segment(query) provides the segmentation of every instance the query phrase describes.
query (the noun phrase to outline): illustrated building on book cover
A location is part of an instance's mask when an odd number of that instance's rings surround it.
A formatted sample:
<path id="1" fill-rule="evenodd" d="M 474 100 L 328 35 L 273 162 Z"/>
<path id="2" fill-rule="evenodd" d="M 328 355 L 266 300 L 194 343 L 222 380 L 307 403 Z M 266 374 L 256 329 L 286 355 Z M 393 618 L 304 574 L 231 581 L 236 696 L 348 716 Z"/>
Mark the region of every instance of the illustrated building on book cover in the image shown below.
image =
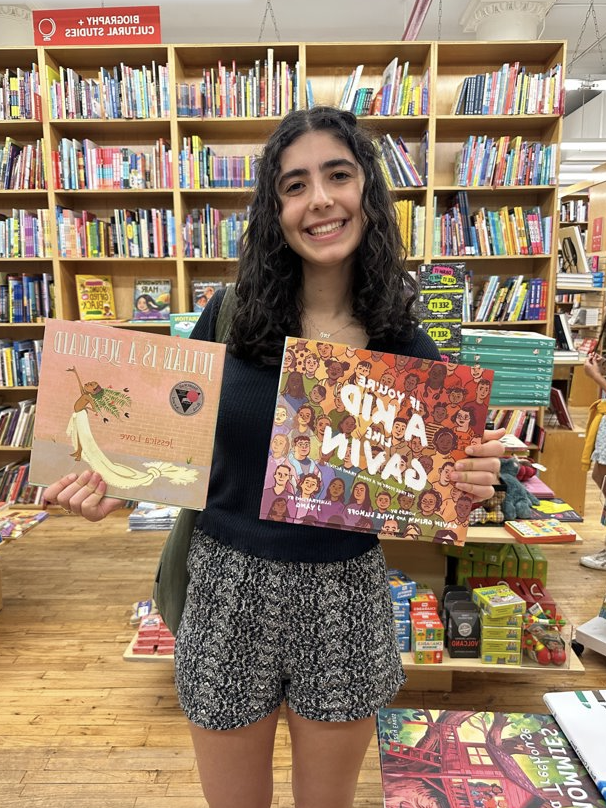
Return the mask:
<path id="1" fill-rule="evenodd" d="M 420 806 L 424 808 L 567 808 L 571 806 L 605 806 L 594 783 L 553 718 L 548 715 L 536 714 L 384 708 L 380 710 L 377 718 L 380 759 L 385 808 Z"/>
<path id="2" fill-rule="evenodd" d="M 143 500 L 198 509 L 205 505 L 225 351 L 224 345 L 199 341 L 185 343 L 172 337 L 90 323 L 48 320 L 46 326 L 31 459 L 30 481 L 40 485 L 48 485 L 66 474 L 90 469 L 99 472 L 108 485 L 108 493 L 119 498 Z"/>
<path id="3" fill-rule="evenodd" d="M 171 283 L 170 279 L 140 279 L 135 281 L 134 290 L 133 320 L 169 320 L 170 314 L 170 303 Z"/>
<path id="4" fill-rule="evenodd" d="M 110 276 L 76 274 L 75 278 L 80 319 L 85 320 L 111 320 L 116 318 L 115 306 L 112 280 Z"/>
<path id="5" fill-rule="evenodd" d="M 286 341 L 260 515 L 264 519 L 316 525 L 424 541 L 463 544 L 473 499 L 455 488 L 450 478 L 457 460 L 465 456 L 465 447 L 481 441 L 486 419 L 493 374 L 480 368 L 350 348 L 342 344 L 288 337 Z"/>
<path id="6" fill-rule="evenodd" d="M 593 691 L 571 691 L 546 693 L 543 698 L 546 704 L 587 770 L 595 782 L 603 798 L 606 799 L 606 690 L 597 690 Z"/>

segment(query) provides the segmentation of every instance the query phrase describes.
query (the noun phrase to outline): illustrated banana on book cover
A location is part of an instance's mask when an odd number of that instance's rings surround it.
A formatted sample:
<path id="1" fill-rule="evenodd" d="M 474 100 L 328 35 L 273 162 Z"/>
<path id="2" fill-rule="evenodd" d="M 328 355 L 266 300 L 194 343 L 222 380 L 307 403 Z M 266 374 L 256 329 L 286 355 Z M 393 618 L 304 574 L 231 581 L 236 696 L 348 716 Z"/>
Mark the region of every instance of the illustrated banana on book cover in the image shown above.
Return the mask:
<path id="1" fill-rule="evenodd" d="M 90 323 L 49 319 L 46 323 L 30 469 L 30 481 L 40 485 L 48 485 L 66 474 L 89 469 L 100 473 L 108 485 L 108 494 L 119 498 L 141 500 L 198 509 L 205 506 L 225 352 L 224 344 L 184 340 L 162 335 Z"/>

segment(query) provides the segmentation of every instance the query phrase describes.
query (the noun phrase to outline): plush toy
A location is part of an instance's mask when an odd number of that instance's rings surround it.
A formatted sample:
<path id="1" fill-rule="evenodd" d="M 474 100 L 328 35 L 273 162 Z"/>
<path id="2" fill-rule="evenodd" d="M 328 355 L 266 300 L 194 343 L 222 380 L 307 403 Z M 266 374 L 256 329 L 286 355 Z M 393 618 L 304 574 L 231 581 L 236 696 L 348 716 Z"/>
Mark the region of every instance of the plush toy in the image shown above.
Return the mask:
<path id="1" fill-rule="evenodd" d="M 506 520 L 524 519 L 532 517 L 531 508 L 532 505 L 538 504 L 538 499 L 530 492 L 525 487 L 520 481 L 517 476 L 520 466 L 518 460 L 513 457 L 506 457 L 501 459 L 500 481 L 506 486 L 506 494 L 502 505 L 502 509 Z"/>

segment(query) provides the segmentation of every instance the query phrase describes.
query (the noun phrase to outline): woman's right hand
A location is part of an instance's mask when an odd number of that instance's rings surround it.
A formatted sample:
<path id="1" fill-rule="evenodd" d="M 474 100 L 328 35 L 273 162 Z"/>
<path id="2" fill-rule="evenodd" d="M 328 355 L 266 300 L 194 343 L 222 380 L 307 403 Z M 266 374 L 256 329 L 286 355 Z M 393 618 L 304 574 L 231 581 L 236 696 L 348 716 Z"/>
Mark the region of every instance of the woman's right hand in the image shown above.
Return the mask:
<path id="1" fill-rule="evenodd" d="M 57 504 L 67 512 L 82 516 L 92 522 L 100 521 L 112 512 L 124 506 L 123 500 L 105 496 L 107 485 L 98 473 L 87 470 L 79 475 L 73 473 L 69 474 L 47 487 L 44 493 L 44 503 L 49 504 Z"/>
<path id="2" fill-rule="evenodd" d="M 603 378 L 601 371 L 600 373 L 599 364 L 602 359 L 601 355 L 594 353 L 587 355 L 584 365 L 584 370 L 585 374 L 597 381 Z"/>

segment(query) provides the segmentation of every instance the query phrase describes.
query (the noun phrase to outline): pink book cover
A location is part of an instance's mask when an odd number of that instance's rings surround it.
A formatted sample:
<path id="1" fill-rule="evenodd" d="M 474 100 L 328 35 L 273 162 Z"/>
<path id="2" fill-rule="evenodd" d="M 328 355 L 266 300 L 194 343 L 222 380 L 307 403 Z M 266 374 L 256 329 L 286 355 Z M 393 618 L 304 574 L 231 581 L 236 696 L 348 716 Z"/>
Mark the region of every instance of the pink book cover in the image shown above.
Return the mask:
<path id="1" fill-rule="evenodd" d="M 463 545 L 465 540 L 473 499 L 454 487 L 450 477 L 457 460 L 466 457 L 465 447 L 482 440 L 494 372 L 486 369 L 352 348 L 342 344 L 288 337 L 286 341 L 260 511 L 260 518 L 377 534 L 384 537 Z"/>
<path id="2" fill-rule="evenodd" d="M 186 341 L 173 337 L 91 323 L 48 319 L 46 323 L 31 457 L 30 480 L 33 484 L 48 485 L 70 472 L 80 473 L 87 469 L 99 472 L 108 485 L 108 494 L 119 498 L 149 501 L 194 509 L 203 509 L 206 500 L 225 353 L 225 345 L 198 341 Z"/>

